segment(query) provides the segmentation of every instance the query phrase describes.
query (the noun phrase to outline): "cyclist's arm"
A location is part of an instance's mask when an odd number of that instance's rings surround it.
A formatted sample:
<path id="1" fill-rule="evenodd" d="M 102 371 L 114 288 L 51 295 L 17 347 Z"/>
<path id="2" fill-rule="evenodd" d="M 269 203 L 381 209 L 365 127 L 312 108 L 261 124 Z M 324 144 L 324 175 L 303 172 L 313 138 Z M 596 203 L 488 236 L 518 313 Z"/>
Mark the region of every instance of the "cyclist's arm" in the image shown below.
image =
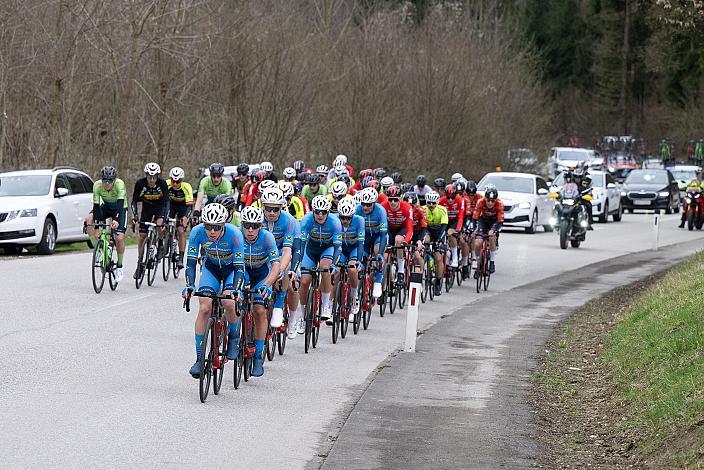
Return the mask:
<path id="1" fill-rule="evenodd" d="M 209 177 L 203 177 L 199 183 L 198 189 L 198 193 L 196 199 L 194 207 L 194 211 L 202 211 L 204 198 L 205 198 L 206 189 L 206 185 L 207 181 L 205 180 Z"/>
<path id="2" fill-rule="evenodd" d="M 269 236 L 268 246 L 269 254 L 268 259 L 270 263 L 270 267 L 268 275 L 264 282 L 265 285 L 271 287 L 278 280 L 281 269 L 280 259 L 277 246 L 273 235 Z"/>
<path id="3" fill-rule="evenodd" d="M 440 226 L 438 234 L 438 242 L 443 243 L 444 243 L 446 235 L 447 229 L 447 222 L 443 222 L 445 223 L 440 224 Z"/>
<path id="4" fill-rule="evenodd" d="M 196 270 L 197 266 L 200 243 L 198 239 L 200 233 L 202 233 L 202 226 L 198 226 L 192 230 L 189 238 L 187 255 L 186 276 L 185 275 L 186 283 L 186 287 L 193 289 L 195 289 Z"/>
<path id="5" fill-rule="evenodd" d="M 378 211 L 380 220 L 379 222 L 380 238 L 380 242 L 379 253 L 381 254 L 385 252 L 387 241 L 388 236 L 387 235 L 388 229 L 387 220 L 387 216 L 385 210 L 379 205 L 376 206 L 381 210 Z"/>
<path id="6" fill-rule="evenodd" d="M 456 231 L 459 233 L 462 230 L 464 222 L 465 208 L 465 202 L 463 198 L 461 198 L 461 204 L 458 212 L 457 221 Z"/>
<path id="7" fill-rule="evenodd" d="M 182 186 L 184 194 L 185 202 L 185 204 L 189 206 L 193 206 L 194 203 L 192 186 L 188 183 L 186 182 L 182 182 Z"/>
<path id="8" fill-rule="evenodd" d="M 141 186 L 139 182 L 136 182 L 134 188 L 133 195 L 131 204 L 131 208 L 133 215 L 133 216 L 136 220 L 138 217 L 138 208 L 137 204 L 140 199 L 140 195 L 142 187 Z"/>
<path id="9" fill-rule="evenodd" d="M 406 244 L 410 243 L 413 235 L 413 209 L 409 206 L 406 216 L 405 225 L 406 230 L 405 239 Z"/>
<path id="10" fill-rule="evenodd" d="M 359 216 L 353 216 L 356 217 L 360 217 L 357 220 L 358 225 L 357 232 L 357 256 L 356 260 L 360 261 L 363 257 L 364 251 L 365 229 L 365 224 L 364 219 Z"/>
<path id="11" fill-rule="evenodd" d="M 168 186 L 165 180 L 161 179 L 157 182 L 160 185 L 163 192 L 163 204 L 165 212 L 164 217 L 168 218 L 169 213 L 171 200 L 170 202 L 169 190 Z"/>

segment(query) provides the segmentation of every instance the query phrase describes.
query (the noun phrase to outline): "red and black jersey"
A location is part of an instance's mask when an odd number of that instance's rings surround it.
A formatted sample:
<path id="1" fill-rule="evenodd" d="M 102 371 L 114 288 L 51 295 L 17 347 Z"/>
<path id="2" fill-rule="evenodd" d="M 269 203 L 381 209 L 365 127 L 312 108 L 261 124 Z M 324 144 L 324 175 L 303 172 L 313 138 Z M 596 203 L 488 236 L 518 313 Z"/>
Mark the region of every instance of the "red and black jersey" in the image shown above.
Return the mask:
<path id="1" fill-rule="evenodd" d="M 427 228 L 427 224 L 426 211 L 422 206 L 418 205 L 413 207 L 413 232 L 418 233 L 421 229 Z"/>
<path id="2" fill-rule="evenodd" d="M 447 210 L 449 223 L 448 224 L 448 229 L 453 228 L 458 231 L 462 229 L 465 213 L 465 202 L 463 196 L 455 195 L 450 198 L 446 196 L 441 197 L 438 204 L 445 207 Z"/>
<path id="3" fill-rule="evenodd" d="M 386 211 L 387 215 L 388 230 L 398 231 L 404 227 L 406 228 L 405 238 L 405 242 L 408 243 L 411 241 L 413 233 L 413 211 L 411 205 L 405 201 L 399 201 L 400 204 L 398 210 L 394 211 L 391 208 L 388 200 L 381 204 Z"/>
<path id="4" fill-rule="evenodd" d="M 491 209 L 487 206 L 486 199 L 482 197 L 477 203 L 475 210 L 473 214 L 473 219 L 477 221 L 481 221 L 499 223 L 503 223 L 504 219 L 504 205 L 498 198 Z"/>
<path id="5" fill-rule="evenodd" d="M 474 211 L 477 203 L 483 197 L 479 194 L 470 195 L 465 193 L 464 197 L 465 201 L 465 213 L 467 218 L 471 218 Z"/>

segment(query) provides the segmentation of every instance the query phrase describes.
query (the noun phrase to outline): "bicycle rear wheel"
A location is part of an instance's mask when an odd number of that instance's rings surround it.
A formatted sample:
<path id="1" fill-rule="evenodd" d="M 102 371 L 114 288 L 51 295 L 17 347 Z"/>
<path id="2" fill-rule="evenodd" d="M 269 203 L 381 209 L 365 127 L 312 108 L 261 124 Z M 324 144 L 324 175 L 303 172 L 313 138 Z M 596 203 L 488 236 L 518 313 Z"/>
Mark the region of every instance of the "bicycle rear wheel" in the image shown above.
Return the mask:
<path id="1" fill-rule="evenodd" d="M 106 273 L 106 268 L 104 265 L 105 255 L 104 251 L 107 245 L 104 241 L 99 239 L 96 243 L 92 255 L 92 280 L 94 291 L 98 294 L 101 292 L 104 285 Z"/>
<path id="2" fill-rule="evenodd" d="M 312 331 L 312 341 L 311 341 L 313 348 L 316 348 L 318 343 L 320 328 L 320 320 L 321 298 L 321 294 L 318 286 L 314 292 L 314 301 Z"/>
<path id="3" fill-rule="evenodd" d="M 237 389 L 239 388 L 243 376 L 244 366 L 244 361 L 246 344 L 246 336 L 242 333 L 246 330 L 243 326 L 244 320 L 240 322 L 240 337 L 238 345 L 238 353 L 233 369 L 233 376 L 234 388 Z M 244 315 L 241 316 L 244 318 Z"/>
<path id="4" fill-rule="evenodd" d="M 388 273 L 387 286 L 387 295 L 389 307 L 389 313 L 394 314 L 396 308 L 397 302 L 398 291 L 397 280 L 397 266 L 395 261 L 390 263 L 390 266 L 387 272 Z"/>
<path id="5" fill-rule="evenodd" d="M 463 268 L 458 268 L 455 270 L 456 278 L 456 283 L 458 287 L 461 286 L 462 282 L 462 272 Z"/>
<path id="6" fill-rule="evenodd" d="M 340 334 L 343 339 L 346 337 L 348 329 L 350 314 L 351 316 L 351 311 L 352 299 L 349 298 L 349 286 L 346 281 L 341 287 L 342 293 L 341 299 L 340 316 Z"/>
<path id="7" fill-rule="evenodd" d="M 367 330 L 370 322 L 372 309 L 373 307 L 371 294 L 372 292 L 371 290 L 372 284 L 370 276 L 366 276 L 365 279 L 363 300 L 361 308 L 362 310 L 362 325 L 364 330 Z"/>
<path id="8" fill-rule="evenodd" d="M 148 286 L 152 286 L 155 280 L 158 269 L 159 263 L 159 259 L 156 255 L 157 246 L 158 246 L 155 235 L 147 238 L 150 240 L 149 248 L 150 247 L 148 260 L 147 265 L 147 278 Z"/>
<path id="9" fill-rule="evenodd" d="M 305 316 L 305 335 L 304 350 L 306 354 L 310 351 L 312 335 L 313 325 L 313 316 L 314 292 L 312 288 L 308 294 L 308 298 L 306 303 Z"/>
<path id="10" fill-rule="evenodd" d="M 204 335 L 200 360 L 201 371 L 199 379 L 199 397 L 201 402 L 205 404 L 209 391 L 211 382 L 212 374 L 213 355 L 215 354 L 214 339 L 211 333 L 213 319 L 210 317 Z"/>
<path id="11" fill-rule="evenodd" d="M 364 306 L 364 290 L 365 282 L 363 278 L 358 285 L 358 291 L 357 293 L 359 301 L 360 308 L 356 312 L 352 312 L 354 317 L 353 322 L 353 332 L 356 336 L 358 334 L 362 321 L 363 310 Z"/>
<path id="12" fill-rule="evenodd" d="M 479 256 L 477 263 L 477 270 L 475 274 L 476 278 L 476 293 L 480 293 L 482 287 L 484 271 L 485 266 L 484 265 L 484 252 L 482 251 Z"/>
<path id="13" fill-rule="evenodd" d="M 483 290 L 486 291 L 488 290 L 491 274 L 488 269 L 488 266 L 487 269 L 486 269 L 483 281 Z"/>
<path id="14" fill-rule="evenodd" d="M 109 256 L 108 258 L 110 263 L 108 268 L 107 273 L 110 289 L 113 291 L 115 291 L 119 283 L 115 280 L 115 275 L 114 270 L 117 269 L 116 256 L 116 249 L 114 246 L 108 245 L 109 252 Z"/>
<path id="15" fill-rule="evenodd" d="M 165 250 L 166 252 L 162 262 L 162 275 L 165 282 L 168 282 L 172 269 L 171 242 L 171 237 L 169 237 L 165 245 Z"/>
<path id="16" fill-rule="evenodd" d="M 135 285 L 138 290 L 143 283 L 146 272 L 146 268 L 148 259 L 148 239 L 144 238 L 146 239 L 142 242 L 142 253 L 138 260 L 138 269 L 142 272 L 135 280 Z"/>
<path id="17" fill-rule="evenodd" d="M 289 316 L 288 304 L 285 301 L 284 306 L 284 321 L 281 328 L 278 329 L 276 333 L 276 339 L 277 347 L 279 355 L 283 355 L 285 350 L 287 339 L 287 335 Z"/>
<path id="18" fill-rule="evenodd" d="M 341 304 L 340 300 L 341 292 L 341 281 L 336 284 L 333 300 L 332 319 L 333 324 L 331 328 L 332 330 L 332 343 L 336 345 L 340 331 L 341 309 Z"/>

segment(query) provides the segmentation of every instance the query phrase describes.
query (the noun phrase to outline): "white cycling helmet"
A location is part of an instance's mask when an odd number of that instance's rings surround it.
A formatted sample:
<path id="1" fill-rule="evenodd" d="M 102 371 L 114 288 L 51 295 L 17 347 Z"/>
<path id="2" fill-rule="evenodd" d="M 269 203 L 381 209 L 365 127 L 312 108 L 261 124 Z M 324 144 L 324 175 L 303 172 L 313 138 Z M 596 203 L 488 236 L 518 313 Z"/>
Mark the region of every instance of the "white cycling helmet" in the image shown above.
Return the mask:
<path id="1" fill-rule="evenodd" d="M 347 163 L 347 158 L 344 154 L 340 154 L 334 159 L 333 164 L 333 166 L 336 167 L 342 165 L 340 166 L 345 166 Z"/>
<path id="2" fill-rule="evenodd" d="M 288 167 L 283 170 L 283 174 L 284 178 L 291 179 L 296 177 L 296 171 L 295 169 L 291 167 Z"/>
<path id="3" fill-rule="evenodd" d="M 210 203 L 205 206 L 203 210 L 201 215 L 201 219 L 202 223 L 206 224 L 221 225 L 225 224 L 229 216 L 227 208 L 221 204 L 217 203 Z"/>
<path id="4" fill-rule="evenodd" d="M 144 170 L 145 174 L 149 175 L 150 176 L 155 176 L 160 174 L 161 170 L 160 165 L 154 162 L 150 162 L 145 165 Z"/>
<path id="5" fill-rule="evenodd" d="M 326 176 L 329 171 L 328 167 L 324 165 L 319 165 L 316 169 L 316 173 L 325 174 Z"/>
<path id="6" fill-rule="evenodd" d="M 292 183 L 288 182 L 281 182 L 280 184 L 279 182 L 279 187 L 283 193 L 284 197 L 288 198 L 288 197 L 293 195 L 294 193 L 294 188 Z"/>
<path id="7" fill-rule="evenodd" d="M 454 173 L 451 177 L 451 179 L 453 183 L 459 181 L 457 180 L 463 179 L 463 175 L 460 173 Z"/>
<path id="8" fill-rule="evenodd" d="M 266 179 L 262 180 L 259 184 L 259 190 L 263 192 L 264 191 L 275 187 L 279 184 L 274 181 Z"/>
<path id="9" fill-rule="evenodd" d="M 394 185 L 394 182 L 393 180 L 390 176 L 386 176 L 381 179 L 380 183 L 383 188 L 387 188 L 393 185 Z"/>
<path id="10" fill-rule="evenodd" d="M 340 181 L 336 181 L 338 182 L 333 183 L 331 187 L 331 192 L 334 197 L 341 197 L 347 194 L 348 190 L 347 186 L 344 182 Z"/>
<path id="11" fill-rule="evenodd" d="M 327 196 L 319 195 L 314 197 L 311 203 L 311 209 L 315 211 L 318 210 L 329 211 L 331 207 L 331 202 Z"/>
<path id="12" fill-rule="evenodd" d="M 365 204 L 376 203 L 379 195 L 376 189 L 369 187 L 364 190 L 362 195 L 361 198 L 361 202 Z"/>
<path id="13" fill-rule="evenodd" d="M 283 191 L 277 187 L 265 189 L 261 197 L 261 201 L 262 205 L 283 206 L 286 202 L 286 200 Z"/>
<path id="14" fill-rule="evenodd" d="M 426 203 L 433 203 L 437 204 L 440 198 L 440 194 L 434 191 L 430 191 L 425 197 Z"/>
<path id="15" fill-rule="evenodd" d="M 262 170 L 266 172 L 272 172 L 273 170 L 273 165 L 271 162 L 265 161 L 266 162 L 262 162 L 260 167 L 261 169 Z"/>
<path id="16" fill-rule="evenodd" d="M 179 167 L 173 167 L 170 172 L 169 175 L 172 181 L 179 181 L 184 179 L 185 175 L 185 173 L 183 169 Z"/>
<path id="17" fill-rule="evenodd" d="M 246 206 L 242 211 L 240 217 L 242 223 L 263 223 L 264 217 L 262 209 L 257 207 L 251 206 Z"/>
<path id="18" fill-rule="evenodd" d="M 338 177 L 348 173 L 348 172 L 347 168 L 343 165 L 337 165 L 334 167 L 335 175 L 338 176 Z"/>
<path id="19" fill-rule="evenodd" d="M 341 200 L 338 204 L 338 212 L 340 216 L 349 217 L 353 216 L 356 212 L 357 202 L 352 198 L 346 198 Z"/>

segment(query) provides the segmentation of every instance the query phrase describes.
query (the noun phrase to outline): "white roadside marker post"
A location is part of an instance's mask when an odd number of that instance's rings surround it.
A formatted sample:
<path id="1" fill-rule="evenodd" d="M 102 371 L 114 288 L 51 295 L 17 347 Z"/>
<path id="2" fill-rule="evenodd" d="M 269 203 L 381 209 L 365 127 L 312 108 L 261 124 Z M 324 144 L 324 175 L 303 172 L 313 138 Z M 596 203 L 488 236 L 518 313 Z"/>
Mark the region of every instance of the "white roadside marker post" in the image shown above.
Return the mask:
<path id="1" fill-rule="evenodd" d="M 411 276 L 409 292 L 409 301 L 407 311 L 406 330 L 404 352 L 415 352 L 419 312 L 419 308 L 421 287 L 421 273 L 412 272 Z"/>
<path id="2" fill-rule="evenodd" d="M 653 225 L 653 230 L 652 251 L 658 251 L 659 247 L 659 241 L 660 219 L 660 210 L 656 209 L 654 212 Z"/>

